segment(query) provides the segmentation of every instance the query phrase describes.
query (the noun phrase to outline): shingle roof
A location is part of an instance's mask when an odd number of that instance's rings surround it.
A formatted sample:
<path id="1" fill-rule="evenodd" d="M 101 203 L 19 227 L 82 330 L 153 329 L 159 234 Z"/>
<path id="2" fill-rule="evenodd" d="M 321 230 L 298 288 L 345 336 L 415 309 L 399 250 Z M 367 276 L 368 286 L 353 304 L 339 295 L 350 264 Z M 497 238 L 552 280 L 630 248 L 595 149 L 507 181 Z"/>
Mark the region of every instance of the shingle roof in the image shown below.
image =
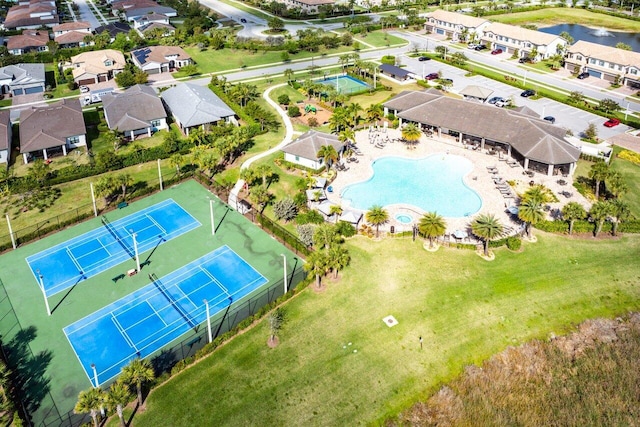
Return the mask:
<path id="1" fill-rule="evenodd" d="M 86 129 L 79 99 L 65 99 L 56 103 L 41 107 L 30 107 L 20 112 L 20 152 L 25 153 L 65 145 L 67 137 L 86 134 Z"/>
<path id="2" fill-rule="evenodd" d="M 568 53 L 573 54 L 580 54 L 587 58 L 594 58 L 616 64 L 629 66 L 633 65 L 640 68 L 640 53 L 588 42 L 584 41 L 579 41 L 568 48 Z"/>
<path id="3" fill-rule="evenodd" d="M 168 19 L 168 16 L 161 13 L 157 13 L 153 11 L 150 13 L 136 18 L 133 20 L 137 22 L 140 21 L 164 21 Z"/>
<path id="4" fill-rule="evenodd" d="M 58 23 L 59 19 L 55 7 L 47 2 L 40 3 L 38 2 L 33 2 L 28 5 L 19 5 L 11 7 L 7 13 L 4 24 L 5 28 L 9 29 L 13 29 L 21 27 L 36 26 Z M 44 13 L 50 12 L 50 15 L 30 17 L 32 13 Z"/>
<path id="5" fill-rule="evenodd" d="M 8 150 L 10 141 L 8 137 L 9 135 L 9 127 L 11 126 L 10 117 L 10 110 L 0 110 L 0 150 Z"/>
<path id="6" fill-rule="evenodd" d="M 407 110 L 416 106 L 424 104 L 424 103 L 438 98 L 442 96 L 441 92 L 435 93 L 427 91 L 404 91 L 399 94 L 384 104 L 384 106 L 392 110 L 403 111 Z"/>
<path id="7" fill-rule="evenodd" d="M 91 25 L 87 22 L 83 21 L 73 21 L 71 22 L 67 22 L 53 27 L 51 31 L 58 32 L 65 31 L 84 30 L 91 29 Z"/>
<path id="8" fill-rule="evenodd" d="M 439 21 L 448 22 L 456 25 L 460 25 L 469 28 L 475 28 L 489 21 L 488 20 L 463 14 L 455 12 L 451 12 L 439 9 L 427 14 L 427 18 L 433 18 Z"/>
<path id="9" fill-rule="evenodd" d="M 11 65 L 0 68 L 0 80 L 11 79 L 10 86 L 19 85 L 26 85 L 36 83 L 43 83 L 45 80 L 45 69 L 44 64 L 33 63 Z"/>
<path id="10" fill-rule="evenodd" d="M 71 57 L 71 64 L 81 64 L 80 66 L 73 69 L 73 74 L 74 78 L 87 73 L 95 75 L 106 73 L 112 70 L 124 69 L 125 63 L 124 55 L 119 51 L 111 49 L 107 49 L 103 50 L 84 52 L 75 56 Z M 111 60 L 113 65 L 109 66 L 103 64 L 108 60 Z"/>
<path id="11" fill-rule="evenodd" d="M 86 32 L 76 31 L 69 31 L 61 35 L 55 37 L 56 42 L 61 45 L 83 42 L 85 37 L 91 34 Z"/>
<path id="12" fill-rule="evenodd" d="M 118 94 L 111 93 L 103 95 L 102 99 L 106 121 L 110 129 L 117 129 L 122 132 L 126 132 L 146 128 L 150 126 L 150 121 L 167 117 L 162 102 L 155 93 L 154 89 L 148 86 L 136 85 Z"/>
<path id="13" fill-rule="evenodd" d="M 322 146 L 330 145 L 334 147 L 336 151 L 340 151 L 344 144 L 340 142 L 337 136 L 313 130 L 310 130 L 291 142 L 281 149 L 283 152 L 308 159 L 313 160 L 317 159 L 317 154 Z"/>
<path id="14" fill-rule="evenodd" d="M 484 33 L 492 33 L 517 40 L 530 42 L 536 45 L 548 45 L 560 38 L 559 36 L 525 28 L 519 26 L 503 24 L 496 22 L 492 22 L 484 29 Z"/>
<path id="15" fill-rule="evenodd" d="M 161 29 L 165 30 L 165 34 L 169 29 L 169 32 L 175 31 L 175 27 L 173 26 L 174 25 L 157 22 L 153 22 L 148 24 L 140 26 L 138 29 L 140 32 L 145 33 L 149 31 L 151 31 L 155 29 Z"/>
<path id="16" fill-rule="evenodd" d="M 124 12 L 128 20 L 129 19 L 138 16 L 146 15 L 150 13 L 155 13 L 175 16 L 178 13 L 175 9 L 168 7 L 158 5 L 152 6 L 138 7 L 129 9 L 125 9 Z"/>
<path id="17" fill-rule="evenodd" d="M 558 164 L 573 163 L 579 158 L 580 150 L 564 140 L 565 130 L 556 126 L 549 124 L 538 118 L 534 118 L 508 109 L 496 108 L 490 105 L 469 103 L 461 100 L 441 96 L 422 104 L 414 106 L 397 114 L 400 118 L 415 122 L 427 124 L 457 131 L 467 134 L 486 138 L 493 141 L 509 144 L 520 153 L 534 160 L 544 163 Z M 388 106 L 394 99 L 383 105 Z"/>
<path id="18" fill-rule="evenodd" d="M 9 37 L 7 44 L 7 49 L 10 50 L 18 49 L 22 49 L 30 47 L 40 47 L 45 46 L 49 40 L 49 36 L 47 31 L 24 30 L 22 35 L 18 35 Z"/>
<path id="19" fill-rule="evenodd" d="M 107 30 L 111 37 L 115 37 L 118 33 L 128 33 L 131 28 L 127 23 L 121 22 L 114 22 L 109 24 L 97 27 L 95 30 L 96 34 L 100 34 Z"/>
<path id="20" fill-rule="evenodd" d="M 493 92 L 493 90 L 479 86 L 473 85 L 469 85 L 460 91 L 460 95 L 484 99 L 488 98 Z"/>
<path id="21" fill-rule="evenodd" d="M 171 112 L 184 127 L 198 126 L 203 124 L 216 122 L 231 116 L 235 116 L 235 112 L 229 107 L 214 93 L 209 89 L 205 87 L 189 83 L 184 83 L 176 86 L 162 93 L 162 97 Z"/>
<path id="22" fill-rule="evenodd" d="M 150 46 L 144 48 L 138 49 L 131 52 L 132 59 L 136 65 L 143 66 L 150 63 L 156 63 L 160 64 L 169 62 L 168 56 L 176 56 L 175 59 L 186 60 L 191 58 L 181 47 L 175 46 Z"/>
<path id="23" fill-rule="evenodd" d="M 388 64 L 381 64 L 379 67 L 380 71 L 388 73 L 398 77 L 405 77 L 412 73 L 412 72 L 396 66 Z"/>

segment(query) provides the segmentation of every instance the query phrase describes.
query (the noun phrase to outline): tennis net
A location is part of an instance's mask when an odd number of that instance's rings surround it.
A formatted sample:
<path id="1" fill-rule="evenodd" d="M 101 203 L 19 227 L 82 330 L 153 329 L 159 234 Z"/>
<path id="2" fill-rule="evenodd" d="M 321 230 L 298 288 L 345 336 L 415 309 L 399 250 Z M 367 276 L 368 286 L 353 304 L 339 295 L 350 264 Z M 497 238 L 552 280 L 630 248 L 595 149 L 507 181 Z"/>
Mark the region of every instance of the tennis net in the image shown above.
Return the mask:
<path id="1" fill-rule="evenodd" d="M 182 308 L 177 300 L 170 295 L 165 287 L 154 273 L 149 274 L 149 278 L 163 295 L 167 300 L 181 315 L 186 322 L 193 328 L 197 326 L 188 313 Z"/>
<path id="2" fill-rule="evenodd" d="M 110 233 L 123 248 L 127 253 L 127 254 L 133 258 L 135 258 L 135 255 L 131 249 L 124 242 L 118 234 L 115 229 L 104 215 L 101 218 L 101 222 Z"/>

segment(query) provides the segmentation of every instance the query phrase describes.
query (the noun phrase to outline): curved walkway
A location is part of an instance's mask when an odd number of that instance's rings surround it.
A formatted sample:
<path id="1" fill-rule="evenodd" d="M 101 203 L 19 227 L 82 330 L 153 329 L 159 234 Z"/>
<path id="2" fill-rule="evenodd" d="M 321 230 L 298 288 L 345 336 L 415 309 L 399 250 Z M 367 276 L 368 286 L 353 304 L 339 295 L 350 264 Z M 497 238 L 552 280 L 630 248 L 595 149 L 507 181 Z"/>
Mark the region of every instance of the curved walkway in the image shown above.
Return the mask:
<path id="1" fill-rule="evenodd" d="M 287 144 L 292 141 L 294 131 L 291 121 L 286 112 L 274 101 L 269 96 L 272 90 L 287 85 L 287 83 L 283 83 L 269 87 L 262 95 L 266 102 L 276 110 L 282 119 L 285 126 L 285 135 L 282 141 L 274 147 L 266 151 L 257 154 L 249 158 L 243 162 L 240 168 L 241 171 L 247 168 L 254 162 L 272 154 L 278 151 Z M 245 181 L 240 178 L 230 192 L 229 197 L 228 204 L 232 207 L 237 210 L 237 200 L 239 192 L 243 188 Z"/>

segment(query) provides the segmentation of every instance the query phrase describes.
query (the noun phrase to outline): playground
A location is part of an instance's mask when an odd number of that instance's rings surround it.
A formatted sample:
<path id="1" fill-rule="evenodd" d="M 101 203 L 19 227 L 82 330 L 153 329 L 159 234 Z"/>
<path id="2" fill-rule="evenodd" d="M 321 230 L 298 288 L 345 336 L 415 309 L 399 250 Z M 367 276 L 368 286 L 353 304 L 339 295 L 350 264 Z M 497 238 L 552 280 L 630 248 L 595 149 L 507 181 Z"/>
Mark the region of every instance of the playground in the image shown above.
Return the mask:
<path id="1" fill-rule="evenodd" d="M 309 125 L 308 121 L 312 118 L 315 118 L 318 124 L 318 126 L 322 126 L 323 124 L 327 123 L 332 114 L 332 112 L 328 110 L 324 107 L 320 105 L 316 100 L 306 100 L 305 103 L 299 106 L 300 108 L 301 116 L 292 119 L 293 122 L 297 122 L 304 125 Z"/>

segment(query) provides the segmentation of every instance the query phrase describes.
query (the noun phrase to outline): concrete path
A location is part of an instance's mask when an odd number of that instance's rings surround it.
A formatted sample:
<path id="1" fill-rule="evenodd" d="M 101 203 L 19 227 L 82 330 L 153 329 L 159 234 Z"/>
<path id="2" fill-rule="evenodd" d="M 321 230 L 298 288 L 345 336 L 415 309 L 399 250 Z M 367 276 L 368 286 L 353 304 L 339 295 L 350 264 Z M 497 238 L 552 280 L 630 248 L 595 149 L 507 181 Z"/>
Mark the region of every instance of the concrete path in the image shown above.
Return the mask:
<path id="1" fill-rule="evenodd" d="M 81 21 L 89 22 L 89 23 L 93 29 L 102 25 L 93 13 L 86 0 L 75 0 L 79 10 L 78 19 Z"/>

